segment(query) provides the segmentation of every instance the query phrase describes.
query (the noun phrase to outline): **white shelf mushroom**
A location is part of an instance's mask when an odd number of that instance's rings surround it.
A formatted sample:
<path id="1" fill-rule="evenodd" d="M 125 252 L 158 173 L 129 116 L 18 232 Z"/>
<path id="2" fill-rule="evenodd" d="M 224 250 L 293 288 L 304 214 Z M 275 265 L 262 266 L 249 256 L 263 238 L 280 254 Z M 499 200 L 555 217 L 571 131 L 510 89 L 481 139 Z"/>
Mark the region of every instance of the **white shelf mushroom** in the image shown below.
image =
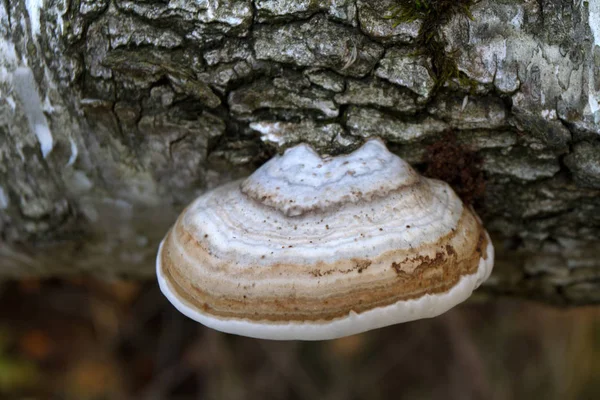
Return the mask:
<path id="1" fill-rule="evenodd" d="M 161 291 L 179 311 L 202 324 L 220 331 L 258 338 L 282 340 L 315 340 L 332 339 L 402 322 L 437 316 L 465 300 L 491 273 L 494 256 L 491 240 L 472 210 L 466 207 L 446 183 L 422 177 L 400 158 L 389 152 L 380 139 L 371 139 L 355 152 L 343 156 L 322 158 L 307 145 L 301 144 L 270 160 L 246 180 L 230 183 L 202 195 L 184 210 L 161 244 L 157 259 L 157 275 Z"/>

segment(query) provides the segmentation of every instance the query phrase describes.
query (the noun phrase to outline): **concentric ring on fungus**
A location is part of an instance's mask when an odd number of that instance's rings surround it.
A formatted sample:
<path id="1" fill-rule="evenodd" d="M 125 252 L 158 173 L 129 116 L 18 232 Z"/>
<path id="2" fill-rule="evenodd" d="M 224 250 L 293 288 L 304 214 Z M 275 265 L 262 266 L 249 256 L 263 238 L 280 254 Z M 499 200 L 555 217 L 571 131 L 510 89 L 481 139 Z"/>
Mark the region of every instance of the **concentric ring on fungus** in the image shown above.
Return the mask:
<path id="1" fill-rule="evenodd" d="M 161 290 L 179 311 L 204 325 L 225 332 L 258 338 L 316 340 L 336 338 L 402 322 L 437 316 L 463 301 L 490 275 L 493 266 L 494 252 L 490 238 L 475 213 L 463 203 L 446 183 L 420 176 L 407 163 L 388 151 L 381 140 L 371 139 L 355 152 L 343 156 L 322 158 L 307 145 L 301 144 L 272 159 L 245 180 L 230 183 L 203 194 L 185 209 L 160 245 L 157 261 L 157 275 Z"/>

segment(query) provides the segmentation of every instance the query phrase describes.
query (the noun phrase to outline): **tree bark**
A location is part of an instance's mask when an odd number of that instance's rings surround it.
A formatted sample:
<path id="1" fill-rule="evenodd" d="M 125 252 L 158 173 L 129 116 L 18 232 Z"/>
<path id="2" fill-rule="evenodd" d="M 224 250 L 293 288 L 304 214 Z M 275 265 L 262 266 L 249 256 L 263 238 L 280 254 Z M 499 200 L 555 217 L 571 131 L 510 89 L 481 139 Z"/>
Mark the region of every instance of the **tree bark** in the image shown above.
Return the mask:
<path id="1" fill-rule="evenodd" d="M 433 164 L 458 171 L 452 181 L 457 191 L 471 198 L 493 238 L 497 254 L 496 270 L 482 291 L 495 295 L 514 294 L 561 304 L 600 303 L 600 0 L 531 0 L 480 1 L 464 11 L 407 21 L 386 18 L 397 0 L 198 0 L 194 1 L 66 0 L 2 0 L 0 9 L 0 277 L 51 276 L 81 273 L 143 277 L 152 276 L 157 245 L 182 208 L 204 190 L 248 174 L 275 153 L 299 142 L 308 142 L 324 154 L 339 154 L 356 148 L 367 136 L 382 136 L 396 153 L 423 171 L 434 171 Z M 482 185 L 469 186 L 478 176 L 485 177 Z M 423 35 L 434 31 L 434 43 Z M 485 184 L 483 197 L 476 193 Z"/>

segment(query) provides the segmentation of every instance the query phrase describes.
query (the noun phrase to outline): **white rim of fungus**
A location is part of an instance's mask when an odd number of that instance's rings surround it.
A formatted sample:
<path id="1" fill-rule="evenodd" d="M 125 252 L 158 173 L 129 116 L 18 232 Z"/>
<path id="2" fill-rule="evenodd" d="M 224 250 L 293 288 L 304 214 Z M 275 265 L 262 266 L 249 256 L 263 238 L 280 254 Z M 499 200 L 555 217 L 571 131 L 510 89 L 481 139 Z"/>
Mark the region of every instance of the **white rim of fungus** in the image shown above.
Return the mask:
<path id="1" fill-rule="evenodd" d="M 286 322 L 254 321 L 246 319 L 226 319 L 202 313 L 188 302 L 179 298 L 163 274 L 160 260 L 164 241 L 160 244 L 156 267 L 157 277 L 160 289 L 170 302 L 182 313 L 188 317 L 210 328 L 223 332 L 261 339 L 280 340 L 328 340 L 356 334 L 391 325 L 421 319 L 435 317 L 447 311 L 466 300 L 490 275 L 493 267 L 494 249 L 489 235 L 485 232 L 488 241 L 487 252 L 487 259 L 481 258 L 476 272 L 469 275 L 463 275 L 457 284 L 447 292 L 434 294 L 428 294 L 416 299 L 402 300 L 390 305 L 369 310 L 359 313 L 351 312 L 346 316 L 329 321 L 299 322 Z"/>

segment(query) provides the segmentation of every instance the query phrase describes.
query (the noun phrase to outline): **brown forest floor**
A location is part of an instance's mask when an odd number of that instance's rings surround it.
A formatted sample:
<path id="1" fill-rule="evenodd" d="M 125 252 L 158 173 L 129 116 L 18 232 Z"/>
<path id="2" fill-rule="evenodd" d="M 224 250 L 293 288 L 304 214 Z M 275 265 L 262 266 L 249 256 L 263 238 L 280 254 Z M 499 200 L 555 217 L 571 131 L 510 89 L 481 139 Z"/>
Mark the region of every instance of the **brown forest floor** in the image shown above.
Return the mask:
<path id="1" fill-rule="evenodd" d="M 364 334 L 327 342 L 272 342 L 221 334 L 193 322 L 176 312 L 160 294 L 155 284 L 123 281 L 106 282 L 90 279 L 9 282 L 0 285 L 0 399 L 63 399 L 67 400 L 124 399 L 210 399 L 221 400 L 288 399 L 292 400 L 417 399 L 600 399 L 600 308 L 557 309 L 534 303 L 503 299 L 483 304 L 466 304 L 438 318 L 385 328 Z"/>

